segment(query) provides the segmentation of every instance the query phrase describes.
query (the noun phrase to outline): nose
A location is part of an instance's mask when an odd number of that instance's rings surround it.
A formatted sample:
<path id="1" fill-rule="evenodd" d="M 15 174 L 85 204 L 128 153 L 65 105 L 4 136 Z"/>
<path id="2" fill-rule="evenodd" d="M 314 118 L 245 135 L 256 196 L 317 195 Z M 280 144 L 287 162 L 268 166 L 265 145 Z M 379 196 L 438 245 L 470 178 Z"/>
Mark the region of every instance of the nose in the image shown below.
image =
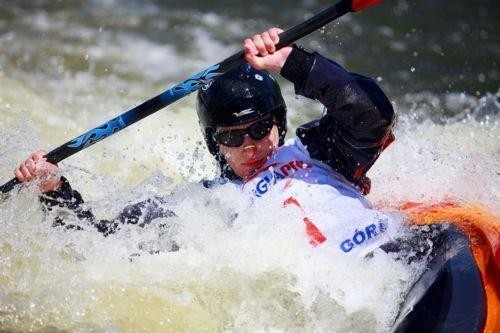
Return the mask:
<path id="1" fill-rule="evenodd" d="M 242 144 L 244 154 L 248 156 L 249 157 L 254 157 L 257 151 L 257 144 L 247 133 L 244 137 L 244 139 L 243 146 Z"/>

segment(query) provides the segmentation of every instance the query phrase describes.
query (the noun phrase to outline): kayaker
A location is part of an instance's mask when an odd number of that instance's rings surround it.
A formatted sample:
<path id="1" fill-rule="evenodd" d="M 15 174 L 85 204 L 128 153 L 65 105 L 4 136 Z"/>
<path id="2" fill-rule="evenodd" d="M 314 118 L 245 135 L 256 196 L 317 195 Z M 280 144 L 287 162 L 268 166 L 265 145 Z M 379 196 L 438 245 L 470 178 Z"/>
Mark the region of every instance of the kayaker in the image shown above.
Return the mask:
<path id="1" fill-rule="evenodd" d="M 279 201 L 279 205 L 304 210 L 304 221 L 310 242 L 315 245 L 328 241 L 334 242 L 337 249 L 349 252 L 386 231 L 388 217 L 374 210 L 364 195 L 370 191 L 370 181 L 365 175 L 381 153 L 394 139 L 391 131 L 394 121 L 394 112 L 391 104 L 383 92 L 372 79 L 348 72 L 339 65 L 317 53 L 311 53 L 296 45 L 275 49 L 281 30 L 275 27 L 244 41 L 245 56 L 248 63 L 222 76 L 199 92 L 197 98 L 197 111 L 205 140 L 209 150 L 219 163 L 222 178 L 204 184 L 209 188 L 228 181 L 239 184 L 251 197 Z M 43 161 L 44 152 L 39 151 L 31 155 L 16 168 L 15 175 L 22 183 L 40 178 L 41 201 L 48 210 L 58 207 L 66 207 L 73 211 L 82 219 L 86 219 L 106 235 L 113 232 L 123 223 L 145 224 L 156 218 L 172 216 L 173 212 L 161 205 L 161 200 L 153 199 L 128 207 L 115 219 L 110 221 L 98 220 L 89 209 L 83 208 L 81 195 L 73 189 L 64 177 L 59 177 L 59 167 Z M 297 94 L 319 101 L 327 108 L 322 117 L 299 127 L 295 137 L 285 142 L 286 126 L 286 107 L 277 82 L 267 71 L 277 72 L 293 83 Z M 60 216 L 57 223 L 65 224 Z"/>

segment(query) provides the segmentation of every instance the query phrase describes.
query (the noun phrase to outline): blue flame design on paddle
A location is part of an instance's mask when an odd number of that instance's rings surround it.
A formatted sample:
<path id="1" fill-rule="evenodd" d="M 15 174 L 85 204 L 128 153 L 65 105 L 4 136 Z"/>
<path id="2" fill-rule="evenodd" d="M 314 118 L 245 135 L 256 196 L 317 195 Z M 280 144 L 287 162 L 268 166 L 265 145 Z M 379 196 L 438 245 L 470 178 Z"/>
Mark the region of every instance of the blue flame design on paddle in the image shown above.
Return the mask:
<path id="1" fill-rule="evenodd" d="M 92 145 L 122 129 L 126 126 L 121 116 L 116 118 L 115 118 L 100 126 L 80 136 L 69 142 L 67 146 L 73 148 L 77 148 L 81 147 L 86 148 Z"/>
<path id="2" fill-rule="evenodd" d="M 188 94 L 197 90 L 210 83 L 214 77 L 221 75 L 222 74 L 216 72 L 221 65 L 217 64 L 210 67 L 174 87 L 171 91 L 171 94 L 175 94 L 180 93 L 184 95 Z"/>

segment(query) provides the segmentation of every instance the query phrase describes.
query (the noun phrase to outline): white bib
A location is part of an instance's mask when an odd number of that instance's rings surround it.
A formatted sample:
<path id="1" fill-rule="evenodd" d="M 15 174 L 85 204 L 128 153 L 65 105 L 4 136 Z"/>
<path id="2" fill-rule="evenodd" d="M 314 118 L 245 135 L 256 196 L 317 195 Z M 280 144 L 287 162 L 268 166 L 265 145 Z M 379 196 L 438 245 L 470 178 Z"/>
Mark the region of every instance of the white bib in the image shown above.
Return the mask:
<path id="1" fill-rule="evenodd" d="M 302 216 L 302 221 L 284 221 L 284 223 L 304 223 L 306 237 L 313 246 L 326 246 L 339 253 L 355 253 L 362 256 L 376 248 L 390 239 L 389 235 L 395 231 L 396 223 L 387 215 L 372 209 L 371 205 L 359 191 L 341 175 L 322 162 L 312 159 L 299 139 L 291 139 L 273 153 L 264 166 L 242 187 L 258 200 L 270 200 L 278 204 L 285 209 L 297 209 L 298 216 Z"/>

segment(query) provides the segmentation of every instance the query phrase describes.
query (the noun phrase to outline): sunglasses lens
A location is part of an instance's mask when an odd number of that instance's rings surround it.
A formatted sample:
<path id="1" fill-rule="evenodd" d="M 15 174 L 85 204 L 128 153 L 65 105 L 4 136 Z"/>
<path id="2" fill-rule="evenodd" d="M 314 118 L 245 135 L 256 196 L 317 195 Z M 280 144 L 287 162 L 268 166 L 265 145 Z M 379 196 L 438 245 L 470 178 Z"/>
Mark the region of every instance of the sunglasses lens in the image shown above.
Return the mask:
<path id="1" fill-rule="evenodd" d="M 267 135 L 268 135 L 272 128 L 275 122 L 271 119 L 267 119 L 256 123 L 251 126 L 248 130 L 249 135 L 255 140 L 259 140 L 263 138 Z"/>
<path id="2" fill-rule="evenodd" d="M 244 141 L 244 135 L 246 134 L 245 131 L 237 130 L 235 131 L 230 131 L 217 134 L 216 140 L 219 143 L 229 147 L 238 147 L 242 145 Z"/>
<path id="3" fill-rule="evenodd" d="M 238 147 L 242 145 L 244 141 L 244 136 L 248 133 L 252 139 L 256 140 L 260 140 L 264 138 L 271 130 L 274 124 L 274 120 L 271 118 L 254 123 L 250 127 L 245 129 L 228 131 L 216 134 L 216 141 L 220 144 L 230 147 Z"/>

